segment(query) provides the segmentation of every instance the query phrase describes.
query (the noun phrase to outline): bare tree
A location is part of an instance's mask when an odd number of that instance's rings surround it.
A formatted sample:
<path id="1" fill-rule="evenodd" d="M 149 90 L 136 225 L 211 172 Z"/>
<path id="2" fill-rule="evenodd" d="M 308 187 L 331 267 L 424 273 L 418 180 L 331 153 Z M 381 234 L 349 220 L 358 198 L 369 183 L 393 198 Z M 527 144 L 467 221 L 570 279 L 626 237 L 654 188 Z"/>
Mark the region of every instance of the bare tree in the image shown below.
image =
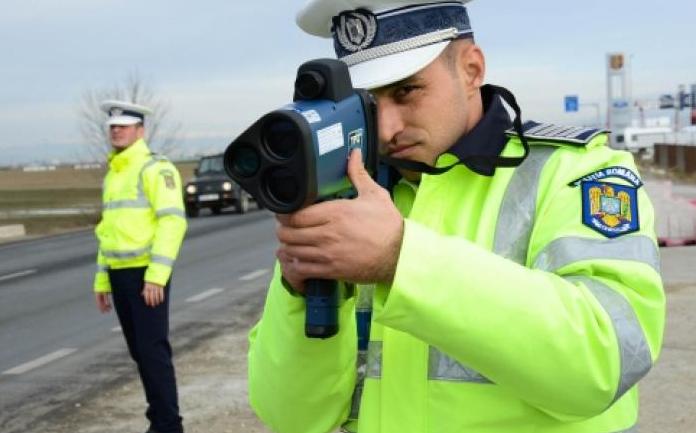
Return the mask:
<path id="1" fill-rule="evenodd" d="M 173 123 L 170 118 L 170 104 L 158 96 L 154 92 L 137 73 L 131 73 L 122 84 L 118 84 L 111 88 L 94 89 L 88 90 L 83 94 L 79 108 L 80 130 L 92 157 L 100 161 L 105 161 L 107 155 L 111 149 L 108 130 L 105 126 L 108 115 L 100 109 L 101 102 L 108 99 L 126 101 L 143 105 L 152 109 L 153 113 L 146 118 L 146 141 L 153 151 L 167 155 L 177 149 L 177 140 L 181 127 L 181 123 Z"/>

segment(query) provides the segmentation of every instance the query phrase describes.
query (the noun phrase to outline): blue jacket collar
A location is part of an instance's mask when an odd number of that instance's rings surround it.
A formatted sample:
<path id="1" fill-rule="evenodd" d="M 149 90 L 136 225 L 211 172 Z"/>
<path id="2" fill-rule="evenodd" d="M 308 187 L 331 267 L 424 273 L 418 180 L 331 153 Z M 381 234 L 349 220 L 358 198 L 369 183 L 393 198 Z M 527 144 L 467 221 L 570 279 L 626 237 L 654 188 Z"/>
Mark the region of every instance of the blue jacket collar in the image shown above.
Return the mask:
<path id="1" fill-rule="evenodd" d="M 484 113 L 483 117 L 472 130 L 458 140 L 447 152 L 455 155 L 471 170 L 481 175 L 490 176 L 494 174 L 496 166 L 494 162 L 495 158 L 499 156 L 508 140 L 506 132 L 512 126 L 512 122 L 500 96 L 499 97 L 492 86 L 483 85 L 481 91 Z"/>

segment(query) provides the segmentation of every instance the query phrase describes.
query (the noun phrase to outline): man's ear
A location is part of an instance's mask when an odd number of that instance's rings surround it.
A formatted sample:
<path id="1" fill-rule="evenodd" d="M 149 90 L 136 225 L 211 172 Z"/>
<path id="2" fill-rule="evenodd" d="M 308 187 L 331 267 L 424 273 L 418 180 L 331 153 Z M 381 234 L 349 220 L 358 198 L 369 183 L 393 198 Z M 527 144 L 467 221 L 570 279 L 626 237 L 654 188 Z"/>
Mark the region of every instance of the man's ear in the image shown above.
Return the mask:
<path id="1" fill-rule="evenodd" d="M 485 74 L 485 58 L 482 51 L 478 45 L 470 41 L 460 41 L 462 42 L 458 48 L 458 66 L 461 74 L 465 81 L 467 86 L 467 90 L 476 91 L 483 85 Z"/>

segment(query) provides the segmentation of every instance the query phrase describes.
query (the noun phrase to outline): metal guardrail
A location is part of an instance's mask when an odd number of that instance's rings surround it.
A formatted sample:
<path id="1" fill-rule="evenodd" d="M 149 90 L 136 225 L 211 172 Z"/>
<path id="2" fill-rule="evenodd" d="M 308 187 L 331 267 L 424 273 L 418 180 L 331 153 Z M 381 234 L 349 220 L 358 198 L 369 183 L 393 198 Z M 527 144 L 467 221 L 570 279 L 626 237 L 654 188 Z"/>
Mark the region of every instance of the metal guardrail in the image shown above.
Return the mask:
<path id="1" fill-rule="evenodd" d="M 26 209 L 18 209 L 4 210 L 0 211 L 0 219 L 15 218 L 22 218 L 46 216 L 69 216 L 90 215 L 94 215 L 100 212 L 102 208 L 92 207 L 84 207 L 80 208 L 48 208 Z"/>
<path id="2" fill-rule="evenodd" d="M 645 184 L 645 186 L 655 209 L 655 227 L 658 241 L 661 246 L 675 246 L 696 244 L 696 200 L 688 200 L 674 195 L 672 191 L 672 181 L 652 181 Z"/>

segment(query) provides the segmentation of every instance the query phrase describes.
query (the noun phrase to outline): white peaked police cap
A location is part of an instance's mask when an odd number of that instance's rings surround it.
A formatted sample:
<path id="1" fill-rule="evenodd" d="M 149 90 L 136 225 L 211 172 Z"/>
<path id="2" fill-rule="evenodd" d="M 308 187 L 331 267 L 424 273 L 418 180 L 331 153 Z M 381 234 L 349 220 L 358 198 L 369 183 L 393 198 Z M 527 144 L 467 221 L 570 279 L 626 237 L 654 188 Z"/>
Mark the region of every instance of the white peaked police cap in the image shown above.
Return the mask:
<path id="1" fill-rule="evenodd" d="M 130 102 L 114 100 L 108 100 L 102 102 L 100 105 L 101 109 L 109 115 L 109 117 L 106 122 L 106 126 L 119 125 L 133 125 L 139 123 L 144 123 L 145 116 L 152 113 L 151 109 L 142 105 L 136 104 Z"/>
<path id="2" fill-rule="evenodd" d="M 354 87 L 371 89 L 391 84 L 413 75 L 431 63 L 452 40 L 473 35 L 465 5 L 471 0 L 426 2 L 420 1 L 358 0 L 310 0 L 298 14 L 296 20 L 299 27 L 309 34 L 333 39 L 337 57 L 348 65 Z"/>

